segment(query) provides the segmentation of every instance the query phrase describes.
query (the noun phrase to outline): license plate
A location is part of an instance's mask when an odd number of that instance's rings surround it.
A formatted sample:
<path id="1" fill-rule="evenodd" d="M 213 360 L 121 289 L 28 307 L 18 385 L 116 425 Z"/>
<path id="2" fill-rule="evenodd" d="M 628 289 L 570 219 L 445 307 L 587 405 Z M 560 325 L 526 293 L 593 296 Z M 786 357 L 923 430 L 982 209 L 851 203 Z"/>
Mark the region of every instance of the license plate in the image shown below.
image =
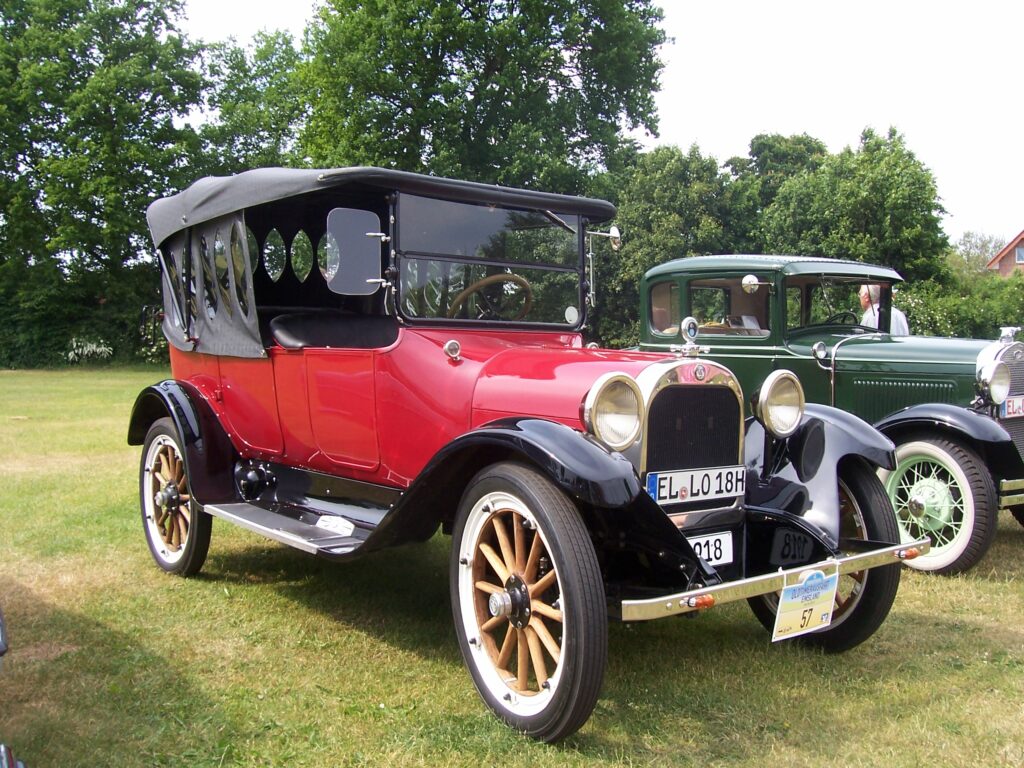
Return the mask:
<path id="1" fill-rule="evenodd" d="M 838 581 L 838 565 L 824 569 L 809 569 L 785 576 L 785 585 L 781 593 L 772 638 L 773 642 L 803 635 L 828 626 L 831 621 Z"/>
<path id="2" fill-rule="evenodd" d="M 731 532 L 725 532 L 686 538 L 698 556 L 703 559 L 711 565 L 719 565 L 733 563 L 733 555 L 732 536 Z"/>
<path id="3" fill-rule="evenodd" d="M 1014 396 L 1006 399 L 1000 406 L 1000 414 L 1002 418 L 1014 418 L 1024 416 L 1024 396 Z"/>
<path id="4" fill-rule="evenodd" d="M 646 483 L 647 492 L 658 504 L 668 504 L 739 497 L 745 493 L 745 468 L 741 465 L 703 469 L 648 473 Z"/>
<path id="5" fill-rule="evenodd" d="M 811 537 L 803 533 L 792 530 L 780 529 L 775 531 L 769 560 L 772 565 L 779 566 L 795 565 L 802 563 L 806 563 L 810 560 L 813 549 L 813 545 Z"/>

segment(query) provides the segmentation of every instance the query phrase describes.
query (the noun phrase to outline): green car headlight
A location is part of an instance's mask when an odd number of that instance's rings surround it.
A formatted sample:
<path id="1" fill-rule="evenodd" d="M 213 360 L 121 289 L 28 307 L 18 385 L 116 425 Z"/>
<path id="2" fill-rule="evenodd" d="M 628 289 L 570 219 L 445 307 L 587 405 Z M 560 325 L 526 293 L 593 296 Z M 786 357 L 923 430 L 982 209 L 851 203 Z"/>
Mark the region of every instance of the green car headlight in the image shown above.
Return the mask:
<path id="1" fill-rule="evenodd" d="M 990 400 L 993 405 L 1000 405 L 1005 401 L 1009 393 L 1011 378 L 1008 367 L 1001 361 L 991 361 L 984 366 L 978 376 L 979 387 L 983 395 Z"/>
<path id="2" fill-rule="evenodd" d="M 786 370 L 778 370 L 773 372 L 765 379 L 756 402 L 756 415 L 758 419 L 771 434 L 778 438 L 788 437 L 798 428 L 804 409 L 805 399 L 801 384 L 795 374 Z"/>
<path id="3" fill-rule="evenodd" d="M 642 421 L 642 396 L 636 382 L 626 374 L 610 373 L 602 376 L 597 380 L 585 398 L 582 409 L 584 422 L 588 430 L 603 443 L 613 450 L 622 451 L 635 442 L 640 432 Z"/>

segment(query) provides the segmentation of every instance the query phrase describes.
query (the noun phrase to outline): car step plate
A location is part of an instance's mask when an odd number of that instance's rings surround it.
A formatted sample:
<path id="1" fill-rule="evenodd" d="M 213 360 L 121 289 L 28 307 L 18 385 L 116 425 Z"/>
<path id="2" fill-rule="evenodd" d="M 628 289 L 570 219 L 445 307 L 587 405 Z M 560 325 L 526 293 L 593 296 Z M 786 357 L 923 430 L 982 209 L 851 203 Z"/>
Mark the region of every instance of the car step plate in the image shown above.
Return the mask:
<path id="1" fill-rule="evenodd" d="M 360 548 L 367 533 L 356 528 L 346 518 L 336 517 L 326 524 L 312 524 L 247 503 L 230 503 L 204 506 L 204 510 L 211 515 L 224 519 L 276 541 L 309 553 L 336 556 L 348 554 Z"/>

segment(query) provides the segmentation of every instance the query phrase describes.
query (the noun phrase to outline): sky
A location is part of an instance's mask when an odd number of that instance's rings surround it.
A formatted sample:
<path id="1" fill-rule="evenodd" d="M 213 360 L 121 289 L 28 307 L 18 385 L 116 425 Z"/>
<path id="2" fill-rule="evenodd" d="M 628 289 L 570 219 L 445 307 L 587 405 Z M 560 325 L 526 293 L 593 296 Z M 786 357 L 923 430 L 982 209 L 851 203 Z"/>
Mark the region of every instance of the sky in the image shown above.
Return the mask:
<path id="1" fill-rule="evenodd" d="M 1024 99 L 1021 90 L 1024 62 L 1018 38 L 1024 26 L 1024 3 L 1008 1 L 830 0 L 664 0 L 665 30 L 673 40 L 660 51 L 665 65 L 658 97 L 659 136 L 642 138 L 643 145 L 673 144 L 686 149 L 693 145 L 722 163 L 734 155 L 746 156 L 751 138 L 760 133 L 807 134 L 824 142 L 832 153 L 857 144 L 866 126 L 883 135 L 894 126 L 920 161 L 932 171 L 945 210 L 944 229 L 955 243 L 967 230 L 1008 241 L 1024 229 Z M 190 36 L 212 41 L 232 35 L 242 45 L 261 29 L 286 29 L 299 37 L 314 12 L 315 0 L 186 0 L 184 28 Z"/>

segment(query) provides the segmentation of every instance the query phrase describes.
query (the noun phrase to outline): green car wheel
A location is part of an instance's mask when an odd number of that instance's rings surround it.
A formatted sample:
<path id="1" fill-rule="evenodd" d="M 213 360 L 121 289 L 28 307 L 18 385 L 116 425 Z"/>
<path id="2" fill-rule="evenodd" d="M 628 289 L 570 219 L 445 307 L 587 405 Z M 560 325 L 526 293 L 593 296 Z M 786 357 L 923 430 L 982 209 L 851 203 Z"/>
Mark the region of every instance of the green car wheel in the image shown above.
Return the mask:
<path id="1" fill-rule="evenodd" d="M 912 568 L 942 574 L 958 573 L 969 569 L 981 559 L 992 543 L 996 529 L 998 506 L 993 479 L 978 455 L 966 445 L 954 440 L 930 437 L 919 437 L 897 445 L 897 467 L 891 471 L 880 471 L 879 475 L 892 501 L 903 541 L 911 541 L 927 535 L 932 541 L 931 552 L 906 563 Z"/>

